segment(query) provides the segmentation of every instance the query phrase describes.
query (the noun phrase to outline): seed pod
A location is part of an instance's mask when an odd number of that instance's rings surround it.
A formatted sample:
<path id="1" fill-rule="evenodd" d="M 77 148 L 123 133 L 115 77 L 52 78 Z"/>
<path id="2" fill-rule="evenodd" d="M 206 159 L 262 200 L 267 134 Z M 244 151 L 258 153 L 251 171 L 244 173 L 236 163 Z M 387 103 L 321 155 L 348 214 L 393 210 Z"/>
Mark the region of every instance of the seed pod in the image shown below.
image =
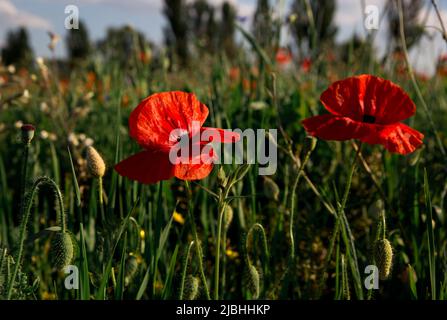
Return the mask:
<path id="1" fill-rule="evenodd" d="M 225 207 L 224 216 L 224 222 L 225 230 L 228 230 L 231 223 L 233 219 L 233 210 L 231 206 L 230 205 L 226 205 Z"/>
<path id="2" fill-rule="evenodd" d="M 29 144 L 32 140 L 34 136 L 35 131 L 35 127 L 33 125 L 29 124 L 25 124 L 21 126 L 22 140 L 24 144 Z"/>
<path id="3" fill-rule="evenodd" d="M 99 178 L 104 176 L 106 167 L 103 159 L 96 149 L 94 147 L 90 146 L 88 147 L 87 148 L 87 158 L 86 156 L 88 170 L 91 175 L 97 178 Z"/>
<path id="4" fill-rule="evenodd" d="M 254 299 L 258 299 L 260 292 L 260 276 L 258 271 L 257 271 L 256 267 L 250 264 L 248 268 L 246 278 L 247 276 L 247 287 L 250 292 L 251 292 L 253 300 Z"/>
<path id="5" fill-rule="evenodd" d="M 186 279 L 185 280 L 185 285 L 183 294 L 183 298 L 187 300 L 194 300 L 198 297 L 199 291 L 199 285 L 200 283 L 199 278 L 191 275 L 188 275 Z"/>
<path id="6" fill-rule="evenodd" d="M 279 201 L 279 195 L 280 191 L 278 186 L 275 182 L 275 181 L 268 177 L 264 176 L 264 181 L 263 185 L 264 189 L 264 194 L 268 199 L 276 201 Z"/>
<path id="7" fill-rule="evenodd" d="M 376 241 L 374 251 L 374 255 L 376 264 L 379 270 L 379 274 L 380 280 L 385 280 L 389 277 L 392 265 L 393 251 L 390 243 L 387 239 L 384 239 Z"/>
<path id="8" fill-rule="evenodd" d="M 75 256 L 76 246 L 77 245 L 72 235 L 68 232 L 60 232 L 56 233 L 51 245 L 52 248 L 51 251 L 53 263 L 59 270 L 63 270 L 66 267 L 71 264 Z"/>

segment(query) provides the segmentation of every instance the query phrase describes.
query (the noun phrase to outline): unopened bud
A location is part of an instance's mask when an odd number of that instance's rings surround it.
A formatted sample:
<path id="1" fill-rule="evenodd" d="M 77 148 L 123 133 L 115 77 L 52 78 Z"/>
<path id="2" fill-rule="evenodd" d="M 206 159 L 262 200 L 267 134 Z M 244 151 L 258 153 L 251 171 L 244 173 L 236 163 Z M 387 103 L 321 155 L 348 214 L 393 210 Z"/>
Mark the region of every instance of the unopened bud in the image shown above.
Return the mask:
<path id="1" fill-rule="evenodd" d="M 253 299 L 258 299 L 260 292 L 260 277 L 259 273 L 256 268 L 256 267 L 250 264 L 248 268 L 246 278 L 247 276 L 247 287 L 251 294 Z"/>
<path id="2" fill-rule="evenodd" d="M 276 201 L 279 201 L 279 198 L 280 190 L 278 186 L 274 180 L 268 177 L 264 176 L 264 182 L 263 184 L 264 194 L 268 199 Z"/>
<path id="3" fill-rule="evenodd" d="M 23 143 L 25 144 L 29 144 L 32 140 L 34 136 L 35 131 L 35 127 L 33 125 L 29 124 L 25 124 L 21 126 L 22 138 Z"/>
<path id="4" fill-rule="evenodd" d="M 101 156 L 95 148 L 91 146 L 90 146 L 88 147 L 87 148 L 87 166 L 90 174 L 94 176 L 95 177 L 99 178 L 104 176 L 106 167 L 104 161 Z"/>
<path id="5" fill-rule="evenodd" d="M 63 270 L 66 266 L 70 265 L 73 260 L 75 256 L 76 249 L 77 243 L 73 236 L 68 232 L 58 232 L 55 236 L 52 242 L 52 260 L 55 265 L 59 270 Z"/>
<path id="6" fill-rule="evenodd" d="M 225 171 L 222 166 L 221 168 L 220 166 L 217 176 L 217 182 L 219 187 L 224 188 L 226 186 L 227 180 L 226 176 Z"/>
<path id="7" fill-rule="evenodd" d="M 231 206 L 230 205 L 226 205 L 225 207 L 224 218 L 224 222 L 225 230 L 228 230 L 231 223 L 233 219 L 233 210 Z"/>

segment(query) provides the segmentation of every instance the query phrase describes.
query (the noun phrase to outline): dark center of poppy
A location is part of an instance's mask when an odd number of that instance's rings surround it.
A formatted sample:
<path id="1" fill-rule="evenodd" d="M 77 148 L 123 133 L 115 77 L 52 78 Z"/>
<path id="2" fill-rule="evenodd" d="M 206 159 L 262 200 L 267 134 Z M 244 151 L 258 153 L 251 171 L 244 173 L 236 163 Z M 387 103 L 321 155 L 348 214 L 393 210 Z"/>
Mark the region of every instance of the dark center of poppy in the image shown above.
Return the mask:
<path id="1" fill-rule="evenodd" d="M 371 123 L 371 124 L 375 123 L 375 119 L 376 120 L 374 116 L 369 115 L 365 114 L 363 117 L 363 122 L 366 123 Z"/>

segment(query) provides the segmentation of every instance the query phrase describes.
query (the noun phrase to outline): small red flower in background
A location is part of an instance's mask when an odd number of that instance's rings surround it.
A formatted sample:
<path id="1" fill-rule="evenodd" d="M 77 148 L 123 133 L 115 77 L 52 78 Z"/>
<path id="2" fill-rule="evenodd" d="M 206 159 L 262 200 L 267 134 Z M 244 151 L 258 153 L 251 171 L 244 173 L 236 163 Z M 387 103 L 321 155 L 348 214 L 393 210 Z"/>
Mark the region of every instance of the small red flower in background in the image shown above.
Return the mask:
<path id="1" fill-rule="evenodd" d="M 304 73 L 309 73 L 311 69 L 312 65 L 312 60 L 310 58 L 306 58 L 302 61 L 301 65 L 301 69 L 302 69 Z"/>
<path id="2" fill-rule="evenodd" d="M 229 77 L 231 81 L 235 81 L 239 79 L 240 77 L 240 69 L 237 67 L 231 67 L 229 71 Z"/>
<path id="3" fill-rule="evenodd" d="M 321 95 L 320 100 L 330 114 L 314 116 L 303 121 L 303 125 L 308 133 L 321 139 L 342 141 L 352 139 L 356 139 L 369 144 L 381 144 L 392 153 L 407 154 L 413 152 L 422 144 L 423 134 L 400 122 L 414 115 L 416 106 L 405 92 L 398 86 L 390 81 L 369 75 L 360 75 L 335 82 Z"/>
<path id="4" fill-rule="evenodd" d="M 144 150 L 122 161 L 115 166 L 115 170 L 121 175 L 145 184 L 153 183 L 175 177 L 184 180 L 195 180 L 202 179 L 209 175 L 213 167 L 213 163 L 202 161 L 197 162 L 198 155 L 191 154 L 188 160 L 176 163 L 172 163 L 169 156 L 170 152 L 184 136 L 194 141 L 192 137 L 205 131 L 214 133 L 220 137 L 220 142 L 228 143 L 235 142 L 240 138 L 238 134 L 220 129 L 202 127 L 208 115 L 208 109 L 205 105 L 198 101 L 194 94 L 174 91 L 154 94 L 142 101 L 132 112 L 129 119 L 130 136 L 137 141 Z M 201 153 L 203 146 L 210 142 L 199 141 L 200 145 L 199 149 Z M 193 125 L 198 122 L 199 127 Z"/>
<path id="5" fill-rule="evenodd" d="M 447 76 L 447 54 L 442 54 L 444 55 L 439 56 L 437 66 L 437 74 L 444 77 Z"/>
<path id="6" fill-rule="evenodd" d="M 287 49 L 283 48 L 281 48 L 277 51 L 275 59 L 277 63 L 281 65 L 283 65 L 287 64 L 292 61 L 292 56 L 291 52 Z"/>

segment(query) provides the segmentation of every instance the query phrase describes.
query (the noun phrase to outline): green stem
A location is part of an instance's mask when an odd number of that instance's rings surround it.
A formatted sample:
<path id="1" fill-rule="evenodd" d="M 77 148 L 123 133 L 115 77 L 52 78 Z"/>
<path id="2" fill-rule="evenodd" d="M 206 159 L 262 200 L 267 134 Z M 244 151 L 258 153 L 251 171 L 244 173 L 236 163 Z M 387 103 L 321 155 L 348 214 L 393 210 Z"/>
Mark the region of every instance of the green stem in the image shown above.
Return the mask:
<path id="1" fill-rule="evenodd" d="M 203 267 L 203 258 L 202 249 L 198 238 L 196 226 L 191 207 L 192 207 L 191 194 L 192 193 L 189 182 L 185 180 L 185 184 L 188 191 L 189 204 L 188 209 L 188 214 L 189 220 L 191 224 L 191 228 L 193 233 L 193 237 L 195 244 L 197 258 L 198 260 L 199 270 L 202 282 L 204 287 L 207 300 L 211 300 L 211 298 L 208 286 Z"/>
<path id="2" fill-rule="evenodd" d="M 334 250 L 336 241 L 339 234 L 340 226 L 339 228 L 340 222 L 337 216 L 336 221 L 333 233 L 331 238 L 328 252 L 327 256 L 325 260 L 323 272 L 319 285 L 318 293 L 317 298 L 318 299 L 322 296 L 323 286 L 327 278 L 327 270 Z"/>
<path id="3" fill-rule="evenodd" d="M 28 161 L 29 155 L 30 143 L 25 143 L 23 153 L 22 162 L 21 175 L 20 196 L 20 211 L 23 215 L 24 206 L 24 202 L 26 191 L 27 175 L 27 171 Z"/>
<path id="4" fill-rule="evenodd" d="M 296 201 L 296 190 L 304 169 L 310 157 L 310 155 L 312 151 L 311 150 L 306 153 L 305 157 L 298 170 L 298 172 L 292 188 L 291 195 L 291 206 L 290 223 L 289 227 L 290 241 L 291 248 L 290 255 L 290 259 L 293 260 L 295 256 L 295 251 L 294 230 L 294 220 Z"/>
<path id="5" fill-rule="evenodd" d="M 15 257 L 15 264 L 12 276 L 8 283 L 7 292 L 7 299 L 8 301 L 11 297 L 14 284 L 16 278 L 20 267 L 23 254 L 24 244 L 26 236 L 26 229 L 31 212 L 31 207 L 32 207 L 34 198 L 38 191 L 41 185 L 49 185 L 56 193 L 56 194 L 60 209 L 60 218 L 61 228 L 64 233 L 66 229 L 66 224 L 65 215 L 62 196 L 60 190 L 55 182 L 51 179 L 47 177 L 39 177 L 34 183 L 31 189 L 30 194 L 25 204 L 24 209 L 21 226 L 20 225 L 19 246 L 18 251 Z"/>
<path id="6" fill-rule="evenodd" d="M 105 214 L 103 202 L 103 182 L 102 177 L 99 177 L 98 180 L 98 184 L 99 202 L 100 208 L 101 218 L 103 222 L 104 225 L 105 221 Z"/>
<path id="7" fill-rule="evenodd" d="M 214 299 L 217 300 L 219 299 L 219 283 L 220 269 L 219 271 L 220 265 L 220 249 L 221 245 L 222 229 L 222 225 L 225 208 L 225 204 L 223 199 L 221 198 L 219 201 L 218 227 L 217 238 L 216 254 L 215 259 L 215 267 L 214 282 L 215 286 Z"/>
<path id="8" fill-rule="evenodd" d="M 186 276 L 188 265 L 191 249 L 194 244 L 195 246 L 195 242 L 193 240 L 189 245 L 187 249 L 187 250 L 183 267 L 181 281 L 181 285 L 180 289 L 179 300 L 183 300 L 184 289 Z"/>
<path id="9" fill-rule="evenodd" d="M 359 156 L 361 152 L 362 145 L 361 142 L 356 151 L 356 154 L 351 164 L 350 172 L 349 173 L 344 192 L 341 204 L 341 208 L 343 211 L 345 207 L 347 202 L 352 182 L 352 180 L 356 167 L 356 163 Z"/>
<path id="10" fill-rule="evenodd" d="M 381 238 L 382 240 L 386 238 L 386 220 L 385 211 L 382 211 L 381 218 L 382 216 L 382 238 Z"/>
<path id="11" fill-rule="evenodd" d="M 358 260 L 351 230 L 345 213 L 345 209 L 348 198 L 350 192 L 352 181 L 353 176 L 356 168 L 356 163 L 358 158 L 361 151 L 362 144 L 361 143 L 356 151 L 356 154 L 352 162 L 351 167 L 346 184 L 341 204 L 339 205 L 338 220 L 339 218 L 341 223 L 342 229 L 342 237 L 344 241 L 347 248 L 348 252 L 351 251 L 351 255 L 347 255 L 350 259 L 352 254 L 353 262 L 349 259 L 352 264 L 351 266 L 355 277 L 356 289 L 358 293 L 361 300 L 363 296 L 360 280 L 360 274 L 358 264 Z"/>

